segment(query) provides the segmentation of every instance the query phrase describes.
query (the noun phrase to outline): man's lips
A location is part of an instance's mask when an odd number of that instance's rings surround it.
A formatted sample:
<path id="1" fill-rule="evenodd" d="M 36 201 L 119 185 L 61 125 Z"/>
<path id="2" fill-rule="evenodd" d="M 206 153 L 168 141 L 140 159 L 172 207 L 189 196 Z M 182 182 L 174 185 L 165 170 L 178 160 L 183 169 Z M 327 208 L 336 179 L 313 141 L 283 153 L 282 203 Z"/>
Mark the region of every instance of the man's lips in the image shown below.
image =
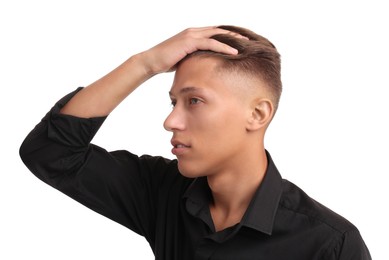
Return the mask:
<path id="1" fill-rule="evenodd" d="M 188 148 L 190 147 L 182 144 L 177 144 L 179 145 L 175 145 L 174 148 Z"/>
<path id="2" fill-rule="evenodd" d="M 178 140 L 173 139 L 172 138 L 171 143 L 173 147 L 172 150 L 171 150 L 173 154 L 177 156 L 182 155 L 190 148 L 191 148 L 191 146 Z"/>
<path id="3" fill-rule="evenodd" d="M 175 148 L 184 148 L 184 147 L 188 148 L 191 146 L 188 144 L 183 142 L 176 139 L 172 139 L 171 142 L 172 146 Z"/>

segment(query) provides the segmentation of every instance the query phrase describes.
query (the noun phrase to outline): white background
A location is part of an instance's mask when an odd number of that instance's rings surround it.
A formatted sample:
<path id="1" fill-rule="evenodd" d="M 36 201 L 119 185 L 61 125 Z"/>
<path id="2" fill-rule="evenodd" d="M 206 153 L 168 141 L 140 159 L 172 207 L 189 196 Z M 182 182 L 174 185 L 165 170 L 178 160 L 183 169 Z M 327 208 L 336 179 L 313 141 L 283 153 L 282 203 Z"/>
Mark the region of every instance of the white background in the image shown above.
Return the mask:
<path id="1" fill-rule="evenodd" d="M 388 10 L 382 1 L 244 1 L 149 1 L 69 1 L 1 1 L 0 8 L 0 80 L 1 94 L 0 235 L 0 259 L 154 259 L 145 239 L 82 206 L 40 181 L 28 171 L 19 158 L 18 149 L 25 136 L 59 98 L 78 87 L 89 84 L 114 68 L 131 55 L 148 48 L 188 27 L 229 24 L 246 27 L 270 39 L 277 47 L 282 56 L 284 90 L 279 110 L 268 132 L 266 145 L 282 175 L 302 188 L 314 198 L 344 216 L 358 227 L 374 259 L 386 259 L 388 226 L 388 192 L 387 188 L 389 131 L 388 122 L 389 53 L 388 27 L 389 21 Z M 168 94 L 173 74 L 163 74 L 152 79 L 134 93 L 112 113 L 93 141 L 109 150 L 126 149 L 138 154 L 162 155 L 170 158 L 170 134 L 164 131 L 162 123 L 170 108 Z"/>

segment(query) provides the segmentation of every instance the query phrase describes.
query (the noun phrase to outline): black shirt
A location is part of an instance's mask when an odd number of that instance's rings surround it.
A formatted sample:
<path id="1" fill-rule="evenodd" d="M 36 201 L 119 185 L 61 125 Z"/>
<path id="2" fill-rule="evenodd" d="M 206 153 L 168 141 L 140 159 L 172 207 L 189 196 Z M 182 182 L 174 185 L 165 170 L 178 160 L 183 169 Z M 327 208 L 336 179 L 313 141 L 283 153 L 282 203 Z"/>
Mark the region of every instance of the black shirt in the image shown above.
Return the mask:
<path id="1" fill-rule="evenodd" d="M 210 213 L 209 206 L 212 196 L 206 178 L 189 179 L 180 174 L 177 167 L 177 161 L 145 155 L 139 157 L 126 151 L 108 152 L 102 148 L 89 143 L 104 121 L 105 117 L 85 119 L 59 114 L 59 110 L 75 93 L 74 91 L 59 101 L 26 138 L 20 149 L 20 154 L 27 167 L 40 179 L 95 211 L 127 227 L 147 239 L 157 259 L 175 260 L 208 259 L 238 260 L 253 259 L 279 260 L 286 259 L 306 260 L 325 259 L 371 259 L 369 252 L 356 227 L 345 219 L 314 200 L 289 181 L 282 179 L 268 152 L 268 166 L 265 176 L 240 223 L 216 233 Z"/>

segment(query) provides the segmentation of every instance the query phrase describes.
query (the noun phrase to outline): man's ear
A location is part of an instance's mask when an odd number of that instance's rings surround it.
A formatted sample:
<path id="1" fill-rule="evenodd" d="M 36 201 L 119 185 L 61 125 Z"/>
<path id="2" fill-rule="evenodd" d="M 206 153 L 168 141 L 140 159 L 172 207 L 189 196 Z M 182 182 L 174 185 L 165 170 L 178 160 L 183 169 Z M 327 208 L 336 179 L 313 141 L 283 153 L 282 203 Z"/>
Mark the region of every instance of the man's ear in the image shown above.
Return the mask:
<path id="1" fill-rule="evenodd" d="M 273 103 L 268 99 L 264 98 L 262 99 L 258 99 L 253 102 L 251 108 L 251 113 L 249 116 L 249 118 L 246 129 L 249 131 L 254 131 L 263 128 L 265 129 L 270 122 L 273 116 L 274 112 L 274 108 Z"/>

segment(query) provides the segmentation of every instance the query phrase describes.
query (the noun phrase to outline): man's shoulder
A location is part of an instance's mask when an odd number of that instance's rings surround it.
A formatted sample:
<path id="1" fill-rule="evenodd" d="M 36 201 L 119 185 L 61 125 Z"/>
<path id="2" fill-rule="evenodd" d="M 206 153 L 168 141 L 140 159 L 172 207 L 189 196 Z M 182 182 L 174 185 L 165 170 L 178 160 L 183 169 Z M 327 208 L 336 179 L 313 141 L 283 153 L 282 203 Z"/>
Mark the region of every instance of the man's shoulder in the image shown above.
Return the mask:
<path id="1" fill-rule="evenodd" d="M 357 229 L 354 225 L 344 217 L 312 198 L 305 192 L 295 184 L 289 181 L 284 179 L 283 182 L 283 191 L 280 202 L 280 207 L 289 212 L 293 214 L 297 214 L 304 218 L 308 221 L 325 226 L 329 229 L 331 229 L 335 232 L 341 235 L 345 233 Z"/>

